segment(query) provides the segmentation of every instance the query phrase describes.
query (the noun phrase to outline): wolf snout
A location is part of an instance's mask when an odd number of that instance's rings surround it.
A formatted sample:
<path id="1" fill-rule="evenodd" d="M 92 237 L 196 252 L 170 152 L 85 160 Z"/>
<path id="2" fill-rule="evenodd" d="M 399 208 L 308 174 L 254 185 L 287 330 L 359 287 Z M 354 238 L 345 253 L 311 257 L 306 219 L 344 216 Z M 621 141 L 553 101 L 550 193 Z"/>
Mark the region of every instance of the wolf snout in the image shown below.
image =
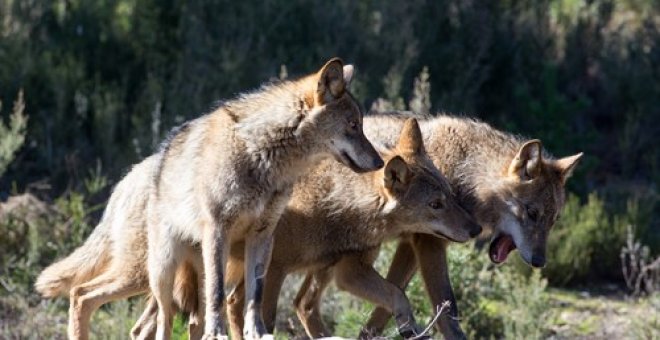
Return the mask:
<path id="1" fill-rule="evenodd" d="M 360 168 L 356 171 L 360 173 L 365 172 L 369 172 L 377 170 L 384 166 L 384 162 L 382 158 L 378 154 L 374 152 L 374 155 L 363 155 L 358 158 L 358 162 L 355 162 L 358 168 Z"/>

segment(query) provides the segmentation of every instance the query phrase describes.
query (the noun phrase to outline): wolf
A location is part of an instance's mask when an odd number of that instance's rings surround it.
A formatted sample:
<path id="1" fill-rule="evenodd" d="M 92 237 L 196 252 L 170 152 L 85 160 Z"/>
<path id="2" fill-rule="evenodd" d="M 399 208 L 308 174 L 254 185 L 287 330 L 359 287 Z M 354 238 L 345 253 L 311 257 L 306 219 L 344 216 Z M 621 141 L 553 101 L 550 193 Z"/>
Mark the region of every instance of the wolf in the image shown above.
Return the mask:
<path id="1" fill-rule="evenodd" d="M 327 161 L 294 185 L 292 197 L 276 228 L 271 262 L 265 278 L 263 309 L 266 326 L 273 331 L 278 297 L 283 281 L 288 274 L 301 271 L 318 273 L 324 278 L 313 282 L 306 280 L 301 291 L 313 290 L 313 297 L 304 300 L 300 294 L 295 300 L 298 314 L 309 336 L 316 338 L 330 335 L 321 321 L 318 304 L 321 295 L 332 274 L 341 288 L 385 308 L 394 314 L 399 332 L 405 338 L 417 337 L 422 332 L 415 322 L 412 307 L 402 290 L 382 278 L 372 266 L 381 243 L 407 233 L 419 233 L 462 243 L 481 232 L 481 227 L 457 204 L 453 193 L 446 180 L 433 164 L 425 151 L 420 130 L 415 118 L 404 122 L 397 144 L 381 153 L 386 162 L 383 170 L 367 174 L 355 174 Z M 239 338 L 242 327 L 245 283 L 243 276 L 242 252 L 231 249 L 227 281 L 237 281 L 235 288 L 227 299 L 232 338 Z M 151 333 L 156 310 L 151 302 L 145 313 L 136 327 L 146 334 Z M 195 299 L 195 292 L 189 292 L 189 299 Z"/>
<path id="2" fill-rule="evenodd" d="M 491 237 L 487 253 L 491 261 L 497 264 L 504 262 L 512 251 L 517 249 L 524 262 L 536 268 L 544 266 L 546 261 L 546 245 L 549 232 L 556 221 L 565 202 L 565 185 L 582 157 L 582 153 L 556 159 L 543 148 L 540 140 L 523 138 L 498 130 L 487 124 L 474 119 L 444 115 L 433 117 L 407 112 L 370 112 L 365 118 L 365 133 L 369 139 L 377 143 L 393 144 L 392 133 L 400 128 L 407 116 L 419 117 L 425 145 L 433 162 L 447 178 L 460 203 L 484 229 L 483 238 Z M 446 338 L 466 338 L 457 320 L 458 312 L 447 272 L 445 240 L 421 234 L 412 234 L 404 236 L 397 249 L 387 276 L 388 280 L 404 289 L 419 266 L 423 281 L 433 304 L 438 307 L 444 301 L 451 301 L 450 317 L 440 317 L 436 326 Z M 386 309 L 376 308 L 362 332 L 362 337 L 372 336 L 381 332 L 390 316 Z"/>
<path id="3" fill-rule="evenodd" d="M 376 170 L 385 164 L 362 131 L 362 113 L 358 104 L 347 89 L 353 74 L 353 67 L 334 57 L 315 73 L 297 80 L 267 85 L 256 91 L 227 102 L 211 113 L 185 124 L 169 137 L 160 150 L 151 176 L 146 207 L 147 225 L 149 287 L 158 304 L 158 338 L 170 338 L 172 315 L 171 305 L 175 278 L 187 255 L 198 242 L 201 246 L 205 277 L 202 297 L 197 300 L 206 300 L 206 312 L 197 310 L 195 315 L 205 315 L 205 337 L 226 335 L 220 315 L 224 298 L 223 274 L 230 243 L 239 240 L 245 243 L 245 275 L 247 308 L 245 338 L 266 337 L 261 319 L 260 304 L 263 276 L 270 260 L 273 230 L 289 198 L 293 184 L 304 172 L 325 158 L 332 156 L 353 171 L 364 172 Z M 85 325 L 74 325 L 69 332 L 86 337 Z M 49 287 L 49 279 L 43 279 L 36 286 Z M 74 288 L 71 293 L 81 293 Z"/>
<path id="4" fill-rule="evenodd" d="M 201 243 L 205 277 L 205 337 L 227 336 L 221 315 L 224 298 L 224 273 L 230 244 L 236 241 L 245 241 L 246 321 L 243 335 L 249 339 L 268 337 L 263 326 L 260 303 L 263 287 L 263 277 L 270 261 L 273 231 L 290 197 L 293 184 L 305 172 L 324 158 L 333 156 L 353 171 L 366 173 L 383 167 L 383 161 L 362 132 L 362 113 L 359 105 L 347 88 L 353 72 L 352 66 L 345 68 L 341 59 L 331 59 L 316 73 L 296 80 L 267 85 L 256 91 L 227 102 L 213 112 L 188 123 L 166 142 L 161 153 L 161 160 L 155 175 L 148 206 L 148 265 L 150 288 L 159 306 L 157 339 L 168 339 L 171 334 L 172 313 L 170 308 L 175 275 L 181 257 L 191 243 Z"/>

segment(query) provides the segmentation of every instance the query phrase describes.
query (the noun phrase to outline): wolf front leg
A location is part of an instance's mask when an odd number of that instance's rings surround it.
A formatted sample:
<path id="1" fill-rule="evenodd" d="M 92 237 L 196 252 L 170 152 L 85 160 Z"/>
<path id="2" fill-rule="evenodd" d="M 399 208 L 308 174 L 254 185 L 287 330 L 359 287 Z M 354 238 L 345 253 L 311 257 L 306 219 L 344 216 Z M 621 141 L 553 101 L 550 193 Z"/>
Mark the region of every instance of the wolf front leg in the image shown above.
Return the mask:
<path id="1" fill-rule="evenodd" d="M 290 190 L 279 192 L 274 194 L 271 200 L 267 205 L 257 225 L 252 228 L 248 233 L 245 244 L 245 287 L 246 309 L 245 320 L 243 331 L 244 339 L 273 339 L 272 335 L 267 333 L 262 317 L 262 311 L 261 306 L 264 288 L 264 279 L 270 262 L 273 244 L 273 234 L 279 220 L 290 198 Z"/>
<path id="2" fill-rule="evenodd" d="M 224 302 L 224 272 L 228 256 L 229 243 L 226 239 L 226 228 L 231 225 L 231 221 L 225 220 L 218 223 L 204 223 L 202 246 L 202 255 L 204 268 L 205 306 L 205 328 L 203 339 L 227 339 L 227 332 L 221 316 Z"/>
<path id="3" fill-rule="evenodd" d="M 415 256 L 412 245 L 406 240 L 402 240 L 398 245 L 386 278 L 388 281 L 405 291 L 408 284 L 412 278 L 417 268 L 416 263 Z M 381 334 L 392 314 L 382 307 L 377 307 L 372 313 L 370 318 L 362 330 L 359 336 L 360 339 L 369 339 L 377 335 Z"/>
<path id="4" fill-rule="evenodd" d="M 384 308 L 394 315 L 397 328 L 401 336 L 405 338 L 426 338 L 420 334 L 421 330 L 416 323 L 414 317 L 412 308 L 403 290 L 383 278 L 373 267 L 369 262 L 363 261 L 362 257 L 358 255 L 349 255 L 343 257 L 335 266 L 335 276 L 338 287 Z"/>
<path id="5" fill-rule="evenodd" d="M 448 300 L 450 304 L 448 313 L 443 313 L 438 319 L 436 326 L 446 339 L 466 339 L 466 336 L 462 330 L 458 318 L 458 310 L 452 288 L 448 272 L 446 249 L 449 241 L 429 235 L 416 234 L 413 238 L 412 244 L 426 289 L 433 305 L 437 308 Z"/>

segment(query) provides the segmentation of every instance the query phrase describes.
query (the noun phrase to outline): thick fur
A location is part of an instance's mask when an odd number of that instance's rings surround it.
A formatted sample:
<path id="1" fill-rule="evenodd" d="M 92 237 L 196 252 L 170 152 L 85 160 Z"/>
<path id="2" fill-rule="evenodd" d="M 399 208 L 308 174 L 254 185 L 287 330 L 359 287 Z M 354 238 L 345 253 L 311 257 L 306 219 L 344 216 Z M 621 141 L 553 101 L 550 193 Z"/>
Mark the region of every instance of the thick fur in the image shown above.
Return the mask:
<path id="1" fill-rule="evenodd" d="M 497 250 L 503 240 L 509 240 L 528 264 L 537 267 L 544 265 L 547 237 L 563 206 L 565 197 L 564 186 L 581 157 L 581 153 L 556 160 L 543 150 L 539 140 L 528 140 L 499 131 L 484 123 L 471 119 L 439 115 L 435 118 L 420 118 L 420 124 L 428 151 L 435 165 L 446 175 L 460 202 L 485 230 L 483 237 L 491 236 L 489 255 L 493 261 L 500 262 L 506 259 L 498 258 Z M 452 301 L 451 318 L 439 317 L 437 326 L 446 338 L 465 338 L 456 318 L 457 311 L 446 267 L 446 241 L 424 235 L 412 235 L 403 239 L 396 252 L 387 279 L 404 289 L 419 266 L 426 288 L 435 307 L 447 300 Z M 365 118 L 365 134 L 373 141 L 383 143 L 394 143 L 392 135 L 405 121 L 398 112 L 380 114 L 373 114 Z M 365 337 L 380 333 L 391 315 L 385 310 L 379 307 L 373 314 L 363 333 Z"/>
<path id="2" fill-rule="evenodd" d="M 150 288 L 159 306 L 157 339 L 167 339 L 171 336 L 173 291 L 176 271 L 191 244 L 201 242 L 205 277 L 204 286 L 206 309 L 195 314 L 205 314 L 205 337 L 227 336 L 221 313 L 224 300 L 224 278 L 230 243 L 245 242 L 245 298 L 247 302 L 244 336 L 248 338 L 260 338 L 267 335 L 261 319 L 261 299 L 263 288 L 263 277 L 269 264 L 275 226 L 290 197 L 291 189 L 298 177 L 326 157 L 334 156 L 355 171 L 370 171 L 382 167 L 383 161 L 362 133 L 362 114 L 358 105 L 346 88 L 352 74 L 352 67 L 347 69 L 339 59 L 332 59 L 316 73 L 298 80 L 269 85 L 224 104 L 213 112 L 190 122 L 168 141 L 163 150 L 150 194 L 148 209 L 148 264 Z"/>
<path id="3" fill-rule="evenodd" d="M 397 144 L 382 156 L 388 161 L 384 169 L 375 173 L 358 175 L 327 161 L 295 185 L 292 198 L 276 229 L 272 260 L 265 281 L 263 312 L 268 328 L 273 329 L 277 300 L 282 282 L 288 274 L 298 271 L 314 273 L 315 282 L 308 278 L 295 302 L 300 317 L 309 335 L 313 337 L 330 336 L 321 321 L 318 308 L 322 291 L 333 276 L 341 288 L 383 307 L 394 313 L 400 333 L 406 337 L 413 337 L 420 331 L 415 322 L 411 305 L 401 290 L 382 278 L 372 266 L 381 242 L 409 233 L 423 233 L 463 242 L 482 231 L 456 202 L 448 183 L 433 165 L 424 150 L 421 133 L 415 121 L 410 119 L 404 126 Z M 238 281 L 235 290 L 228 296 L 228 311 L 233 338 L 240 338 L 243 320 L 244 294 L 242 244 L 232 245 L 227 281 Z"/>

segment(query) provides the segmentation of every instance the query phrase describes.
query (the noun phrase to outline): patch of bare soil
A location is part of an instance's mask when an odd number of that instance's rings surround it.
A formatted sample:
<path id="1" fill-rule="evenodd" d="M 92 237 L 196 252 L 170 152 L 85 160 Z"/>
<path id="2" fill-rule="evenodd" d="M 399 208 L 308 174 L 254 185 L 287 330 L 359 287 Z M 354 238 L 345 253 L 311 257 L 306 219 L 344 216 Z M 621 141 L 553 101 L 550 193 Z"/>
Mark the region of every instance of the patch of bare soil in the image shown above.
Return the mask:
<path id="1" fill-rule="evenodd" d="M 645 297 L 637 298 L 628 297 L 622 292 L 609 286 L 609 289 L 593 291 L 550 290 L 551 309 L 555 310 L 550 339 L 660 339 L 660 293 Z"/>

